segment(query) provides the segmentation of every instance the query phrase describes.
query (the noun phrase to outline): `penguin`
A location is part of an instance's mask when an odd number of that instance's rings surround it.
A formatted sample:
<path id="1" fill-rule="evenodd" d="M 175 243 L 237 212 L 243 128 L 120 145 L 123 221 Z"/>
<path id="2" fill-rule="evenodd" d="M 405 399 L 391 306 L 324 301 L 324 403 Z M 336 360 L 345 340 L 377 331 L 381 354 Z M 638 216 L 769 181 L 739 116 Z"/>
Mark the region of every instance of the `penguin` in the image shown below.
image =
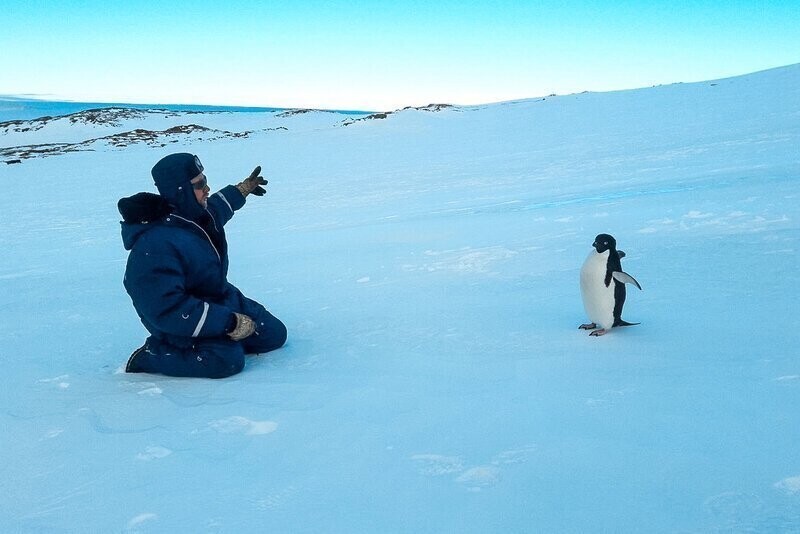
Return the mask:
<path id="1" fill-rule="evenodd" d="M 625 283 L 631 284 L 642 290 L 640 284 L 630 275 L 622 271 L 620 259 L 626 254 L 616 249 L 616 241 L 610 234 L 598 234 L 595 239 L 592 250 L 582 266 L 580 273 L 580 287 L 585 311 L 592 322 L 580 325 L 579 329 L 592 330 L 590 336 L 601 336 L 607 333 L 612 327 L 623 326 L 631 326 L 640 323 L 630 323 L 623 320 L 621 316 L 626 296 Z"/>

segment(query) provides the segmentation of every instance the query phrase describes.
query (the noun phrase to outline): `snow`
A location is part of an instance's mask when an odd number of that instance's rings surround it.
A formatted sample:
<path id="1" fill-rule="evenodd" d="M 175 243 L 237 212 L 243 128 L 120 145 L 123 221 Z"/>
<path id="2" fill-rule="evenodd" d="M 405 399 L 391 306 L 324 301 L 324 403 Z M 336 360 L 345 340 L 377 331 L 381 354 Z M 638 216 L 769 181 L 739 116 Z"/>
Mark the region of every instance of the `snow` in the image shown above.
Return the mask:
<path id="1" fill-rule="evenodd" d="M 0 532 L 785 532 L 800 529 L 800 363 L 796 349 L 800 207 L 800 64 L 731 79 L 609 93 L 587 93 L 436 111 L 408 110 L 344 126 L 344 116 L 319 112 L 287 119 L 286 130 L 264 129 L 279 120 L 271 113 L 194 114 L 191 123 L 252 135 L 211 140 L 188 134 L 160 143 L 92 144 L 92 150 L 25 158 L 19 164 L 0 165 L 3 263 L 0 267 L 0 359 L 5 377 L 0 399 Z M 260 163 L 269 181 L 267 197 L 250 199 L 228 226 L 232 281 L 288 324 L 290 342 L 278 352 L 250 358 L 243 373 L 220 381 L 124 374 L 124 362 L 146 336 L 121 285 L 126 256 L 119 235 L 117 198 L 152 188 L 148 170 L 161 156 L 183 150 L 199 154 L 212 187 L 238 182 Z M 642 284 L 643 291 L 629 291 L 623 318 L 640 324 L 593 339 L 585 331 L 577 274 L 596 234 L 611 233 L 626 254 L 622 267 Z M 3 162 L 17 146 L 98 138 L 96 126 L 62 123 L 52 131 L 0 132 Z M 147 114 L 123 127 L 162 131 L 166 123 Z"/>

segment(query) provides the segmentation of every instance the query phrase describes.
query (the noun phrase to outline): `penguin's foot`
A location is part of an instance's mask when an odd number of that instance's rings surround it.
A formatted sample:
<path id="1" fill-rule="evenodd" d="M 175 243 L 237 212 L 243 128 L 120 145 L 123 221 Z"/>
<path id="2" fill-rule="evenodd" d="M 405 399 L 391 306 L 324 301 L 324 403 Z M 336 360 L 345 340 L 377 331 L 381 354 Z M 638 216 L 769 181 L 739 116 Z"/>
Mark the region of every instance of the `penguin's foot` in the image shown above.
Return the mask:
<path id="1" fill-rule="evenodd" d="M 589 330 L 597 328 L 597 325 L 594 323 L 589 323 L 587 324 L 581 324 L 578 329 Z"/>
<path id="2" fill-rule="evenodd" d="M 592 331 L 590 334 L 590 336 L 601 336 L 606 334 L 607 332 L 608 334 L 608 330 L 604 329 L 599 329 Z"/>

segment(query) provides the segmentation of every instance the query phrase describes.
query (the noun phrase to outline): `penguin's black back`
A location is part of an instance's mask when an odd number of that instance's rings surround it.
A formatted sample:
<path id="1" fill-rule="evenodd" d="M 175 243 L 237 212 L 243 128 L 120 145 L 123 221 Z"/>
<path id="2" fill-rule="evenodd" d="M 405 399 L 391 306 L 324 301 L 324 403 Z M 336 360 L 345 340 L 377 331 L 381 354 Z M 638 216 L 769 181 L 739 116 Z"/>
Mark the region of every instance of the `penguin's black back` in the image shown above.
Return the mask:
<path id="1" fill-rule="evenodd" d="M 609 250 L 609 255 L 607 261 L 606 272 L 604 281 L 607 288 L 612 281 L 616 282 L 613 278 L 613 272 L 622 270 L 621 265 L 621 261 L 618 252 L 613 248 Z M 624 292 L 623 294 L 623 300 L 624 298 Z"/>
<path id="2" fill-rule="evenodd" d="M 627 324 L 621 317 L 623 307 L 626 297 L 626 291 L 625 284 L 620 282 L 613 278 L 613 272 L 618 271 L 622 271 L 620 255 L 614 247 L 609 250 L 609 256 L 607 261 L 605 282 L 608 287 L 609 283 L 614 283 L 614 304 L 613 315 L 614 321 L 613 326 L 619 326 Z"/>
<path id="3" fill-rule="evenodd" d="M 614 321 L 613 326 L 619 326 L 626 325 L 625 321 L 622 320 L 621 315 L 626 296 L 626 291 L 625 284 L 613 279 L 614 287 L 614 300 L 615 300 L 613 313 Z"/>

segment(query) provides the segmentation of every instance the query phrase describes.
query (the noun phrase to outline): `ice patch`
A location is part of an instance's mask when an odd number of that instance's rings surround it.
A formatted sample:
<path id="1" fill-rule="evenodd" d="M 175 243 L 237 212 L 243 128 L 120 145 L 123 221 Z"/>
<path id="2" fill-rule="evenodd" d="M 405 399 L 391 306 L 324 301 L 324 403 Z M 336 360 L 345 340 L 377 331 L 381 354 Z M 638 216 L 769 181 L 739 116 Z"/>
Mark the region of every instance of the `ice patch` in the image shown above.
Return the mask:
<path id="1" fill-rule="evenodd" d="M 688 212 L 688 213 L 684 215 L 684 218 L 693 219 L 703 219 L 708 218 L 713 216 L 713 213 L 705 213 L 695 210 L 693 210 Z"/>
<path id="2" fill-rule="evenodd" d="M 48 271 L 37 269 L 29 269 L 31 270 L 22 271 L 18 272 L 8 273 L 0 275 L 0 280 L 12 280 L 20 278 L 33 277 L 39 277 L 46 276 L 52 274 L 52 271 Z"/>
<path id="3" fill-rule="evenodd" d="M 489 465 L 472 467 L 456 478 L 456 482 L 469 486 L 474 490 L 478 490 L 483 487 L 494 485 L 499 481 L 500 469 L 495 466 Z"/>
<path id="4" fill-rule="evenodd" d="M 256 508 L 263 511 L 276 510 L 285 507 L 286 503 L 297 494 L 298 488 L 294 486 L 288 486 L 288 487 L 276 492 L 272 493 L 261 499 L 258 499 L 255 503 Z"/>
<path id="5" fill-rule="evenodd" d="M 56 377 L 51 378 L 47 378 L 38 380 L 38 383 L 46 383 L 63 382 L 70 377 L 69 376 L 68 374 L 63 374 L 65 375 L 60 375 Z"/>
<path id="6" fill-rule="evenodd" d="M 586 398 L 586 405 L 593 408 L 609 406 L 614 404 L 621 398 L 625 396 L 626 392 L 622 390 L 605 390 L 600 397 Z"/>
<path id="7" fill-rule="evenodd" d="M 159 395 L 163 393 L 162 389 L 154 386 L 143 390 L 138 392 L 139 395 L 154 396 L 155 396 Z"/>
<path id="8" fill-rule="evenodd" d="M 496 455 L 491 463 L 494 465 L 511 464 L 515 464 L 525 462 L 531 454 L 536 449 L 535 444 L 518 449 L 514 449 L 503 451 Z"/>
<path id="9" fill-rule="evenodd" d="M 800 375 L 786 375 L 775 378 L 774 381 L 786 382 L 787 381 L 793 381 L 800 380 Z"/>
<path id="10" fill-rule="evenodd" d="M 157 514 L 151 513 L 144 513 L 135 517 L 128 522 L 127 526 L 128 530 L 136 527 L 147 521 L 154 520 L 158 518 Z"/>
<path id="11" fill-rule="evenodd" d="M 411 459 L 418 463 L 418 469 L 421 474 L 432 476 L 437 476 L 461 472 L 463 469 L 462 459 L 459 457 L 439 455 L 435 454 L 418 454 L 412 456 Z"/>
<path id="12" fill-rule="evenodd" d="M 774 484 L 775 488 L 788 494 L 793 495 L 800 493 L 800 476 L 796 476 L 792 477 L 786 478 Z"/>
<path id="13" fill-rule="evenodd" d="M 143 461 L 150 461 L 156 459 L 160 459 L 168 456 L 173 453 L 171 450 L 160 446 L 150 446 L 152 447 L 147 447 L 144 453 L 140 453 L 136 455 L 136 458 Z"/>
<path id="14" fill-rule="evenodd" d="M 370 277 L 362 277 L 355 282 L 360 283 L 366 283 L 370 281 Z"/>
<path id="15" fill-rule="evenodd" d="M 253 421 L 241 416 L 233 416 L 228 418 L 219 420 L 209 423 L 210 428 L 221 433 L 240 433 L 246 435 L 264 435 L 274 432 L 277 428 L 277 423 L 270 421 Z"/>
<path id="16" fill-rule="evenodd" d="M 38 380 L 38 383 L 48 384 L 55 383 L 58 388 L 62 389 L 66 389 L 70 387 L 70 383 L 66 381 L 70 376 L 65 374 L 66 375 L 61 375 L 53 378 L 49 378 L 43 379 Z"/>
<path id="17" fill-rule="evenodd" d="M 58 436 L 64 432 L 64 429 L 60 428 L 54 428 L 45 433 L 45 435 L 43 439 L 52 439 Z"/>
<path id="18" fill-rule="evenodd" d="M 48 383 L 57 381 L 65 379 L 69 377 L 69 375 L 60 375 L 60 376 L 52 378 L 42 379 L 38 380 L 38 383 Z"/>

